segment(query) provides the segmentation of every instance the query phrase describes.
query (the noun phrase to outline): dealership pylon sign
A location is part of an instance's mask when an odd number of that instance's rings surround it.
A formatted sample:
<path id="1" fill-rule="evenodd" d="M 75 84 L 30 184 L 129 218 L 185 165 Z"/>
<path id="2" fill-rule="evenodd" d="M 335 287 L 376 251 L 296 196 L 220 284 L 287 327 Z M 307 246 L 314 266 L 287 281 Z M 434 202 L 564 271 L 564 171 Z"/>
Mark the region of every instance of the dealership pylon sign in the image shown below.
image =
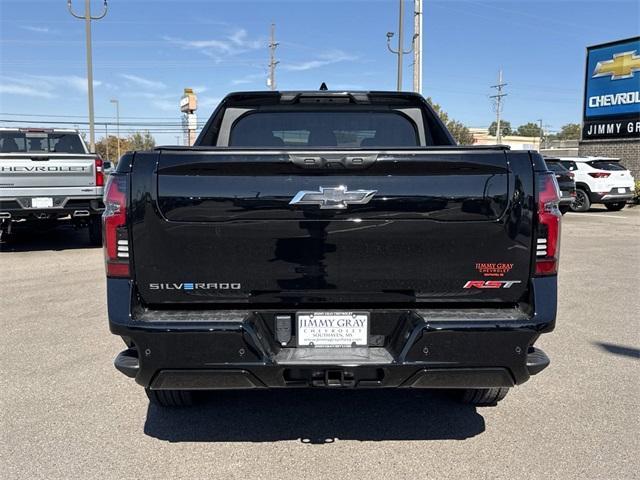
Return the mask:
<path id="1" fill-rule="evenodd" d="M 586 65 L 582 140 L 640 138 L 640 36 L 605 44 L 588 47 Z"/>

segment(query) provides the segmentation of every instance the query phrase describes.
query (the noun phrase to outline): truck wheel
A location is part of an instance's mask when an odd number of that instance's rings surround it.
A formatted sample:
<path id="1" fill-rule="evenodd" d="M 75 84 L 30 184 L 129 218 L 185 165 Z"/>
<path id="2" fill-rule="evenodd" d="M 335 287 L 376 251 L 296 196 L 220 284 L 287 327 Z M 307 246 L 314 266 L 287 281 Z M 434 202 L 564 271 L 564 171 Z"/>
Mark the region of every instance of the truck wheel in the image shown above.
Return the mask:
<path id="1" fill-rule="evenodd" d="M 510 389 L 506 387 L 497 387 L 499 388 L 467 389 L 463 390 L 462 397 L 462 401 L 465 403 L 477 406 L 491 406 L 495 405 L 505 397 Z"/>
<path id="2" fill-rule="evenodd" d="M 571 205 L 572 211 L 577 212 L 586 212 L 590 209 L 591 204 L 588 193 L 584 189 L 576 188 L 576 196 L 574 201 Z"/>
<path id="3" fill-rule="evenodd" d="M 622 210 L 625 206 L 625 202 L 614 202 L 612 203 L 606 203 L 605 206 L 607 210 L 612 211 L 617 211 Z"/>
<path id="4" fill-rule="evenodd" d="M 102 243 L 102 219 L 100 215 L 91 215 L 88 225 L 89 239 L 90 245 L 95 246 L 100 246 Z"/>
<path id="5" fill-rule="evenodd" d="M 151 403 L 157 406 L 164 407 L 186 407 L 194 404 L 193 392 L 188 390 L 152 390 L 146 387 L 145 391 Z"/>

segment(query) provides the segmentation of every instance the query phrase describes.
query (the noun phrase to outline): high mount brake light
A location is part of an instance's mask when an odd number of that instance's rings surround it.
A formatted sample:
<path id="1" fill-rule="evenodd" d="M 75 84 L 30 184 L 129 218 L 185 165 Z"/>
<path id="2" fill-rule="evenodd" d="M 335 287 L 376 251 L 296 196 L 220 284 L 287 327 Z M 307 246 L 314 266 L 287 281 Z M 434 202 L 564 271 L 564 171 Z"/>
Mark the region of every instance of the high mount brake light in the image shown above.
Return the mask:
<path id="1" fill-rule="evenodd" d="M 95 184 L 97 187 L 102 186 L 104 186 L 104 181 L 103 162 L 101 158 L 97 157 L 95 159 Z"/>
<path id="2" fill-rule="evenodd" d="M 105 259 L 106 273 L 108 277 L 130 277 L 128 233 L 126 223 L 128 182 L 128 176 L 114 174 L 109 176 L 104 198 L 105 208 L 103 215 L 103 246 Z"/>
<path id="3" fill-rule="evenodd" d="M 560 198 L 560 193 L 556 178 L 551 172 L 537 173 L 538 189 L 538 226 L 536 238 L 536 274 L 540 276 L 557 274 L 558 268 L 560 244 L 560 226 L 561 214 L 558 207 Z"/>
<path id="4" fill-rule="evenodd" d="M 610 176 L 610 173 L 606 172 L 592 172 L 588 173 L 588 175 L 594 178 L 606 178 Z"/>

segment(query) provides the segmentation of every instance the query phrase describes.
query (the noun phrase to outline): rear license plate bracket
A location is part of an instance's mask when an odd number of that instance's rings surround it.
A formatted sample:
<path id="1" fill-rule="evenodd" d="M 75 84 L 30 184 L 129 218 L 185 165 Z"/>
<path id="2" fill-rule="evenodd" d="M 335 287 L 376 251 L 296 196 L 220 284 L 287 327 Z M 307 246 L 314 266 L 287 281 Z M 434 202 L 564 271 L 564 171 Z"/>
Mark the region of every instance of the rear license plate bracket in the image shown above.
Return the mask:
<path id="1" fill-rule="evenodd" d="M 325 312 L 307 311 L 296 313 L 296 330 L 297 346 L 302 347 L 331 348 L 340 347 L 357 347 L 368 346 L 370 323 L 370 312 L 356 311 L 351 312 L 343 311 L 329 311 Z"/>
<path id="2" fill-rule="evenodd" d="M 53 206 L 53 198 L 49 197 L 33 197 L 31 200 L 31 208 L 52 208 Z"/>

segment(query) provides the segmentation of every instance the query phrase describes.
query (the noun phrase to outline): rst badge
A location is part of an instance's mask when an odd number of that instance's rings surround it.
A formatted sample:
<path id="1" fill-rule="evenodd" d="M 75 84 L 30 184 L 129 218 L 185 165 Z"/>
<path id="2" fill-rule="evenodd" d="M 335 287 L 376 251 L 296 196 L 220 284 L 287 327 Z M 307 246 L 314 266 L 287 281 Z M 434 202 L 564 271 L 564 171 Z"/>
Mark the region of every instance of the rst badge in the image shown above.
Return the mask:
<path id="1" fill-rule="evenodd" d="M 349 204 L 365 204 L 369 202 L 377 192 L 376 190 L 359 190 L 349 191 L 346 186 L 330 187 L 331 188 L 319 187 L 319 191 L 299 191 L 288 204 L 293 205 L 315 205 L 320 207 L 320 209 L 346 209 Z"/>
<path id="2" fill-rule="evenodd" d="M 496 289 L 503 288 L 507 289 L 512 287 L 514 285 L 522 283 L 522 282 L 517 280 L 511 281 L 495 281 L 497 280 L 487 281 L 480 280 L 476 281 L 467 281 L 463 288 L 468 289 L 476 288 L 481 289 Z"/>

